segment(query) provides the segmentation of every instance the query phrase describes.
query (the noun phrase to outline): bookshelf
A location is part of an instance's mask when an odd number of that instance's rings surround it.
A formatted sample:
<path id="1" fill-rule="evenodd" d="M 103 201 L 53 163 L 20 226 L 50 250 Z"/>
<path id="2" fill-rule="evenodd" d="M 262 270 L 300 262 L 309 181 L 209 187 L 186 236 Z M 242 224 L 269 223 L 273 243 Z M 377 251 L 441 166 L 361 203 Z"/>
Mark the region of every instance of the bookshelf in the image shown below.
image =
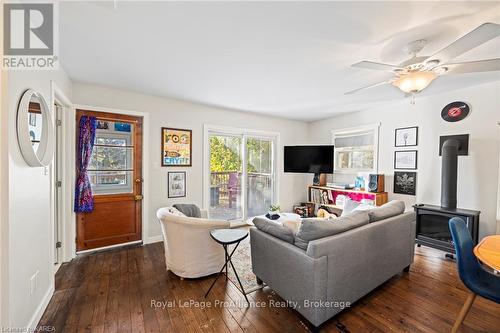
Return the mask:
<path id="1" fill-rule="evenodd" d="M 335 205 L 337 195 L 344 195 L 355 201 L 360 201 L 363 199 L 374 200 L 376 207 L 388 202 L 388 192 L 380 192 L 378 193 L 361 190 L 347 189 L 341 189 L 323 186 L 309 185 L 308 188 L 308 202 L 332 208 L 338 210 L 342 210 L 342 206 Z M 329 203 L 322 203 L 322 198 L 325 191 L 328 195 Z"/>

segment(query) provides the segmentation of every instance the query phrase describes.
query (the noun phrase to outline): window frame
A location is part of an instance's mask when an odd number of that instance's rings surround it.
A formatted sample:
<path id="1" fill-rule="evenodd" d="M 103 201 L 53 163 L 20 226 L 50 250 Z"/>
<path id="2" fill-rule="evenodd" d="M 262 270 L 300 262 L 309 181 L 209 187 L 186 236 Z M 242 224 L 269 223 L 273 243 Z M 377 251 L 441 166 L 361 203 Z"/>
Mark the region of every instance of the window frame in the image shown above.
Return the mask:
<path id="1" fill-rule="evenodd" d="M 92 192 L 96 195 L 103 195 L 124 194 L 133 193 L 134 189 L 133 178 L 133 174 L 128 168 L 124 170 L 117 169 L 112 171 L 118 171 L 116 172 L 124 171 L 126 175 L 127 184 L 107 184 L 105 185 L 101 184 L 92 185 Z M 105 131 L 107 132 L 97 130 L 95 139 L 97 142 L 97 136 L 102 137 L 124 139 L 127 145 L 123 146 L 116 146 L 116 148 L 124 147 L 122 148 L 125 149 L 130 150 L 130 156 L 126 155 L 127 157 L 127 164 L 130 164 L 132 169 L 134 164 L 134 156 L 135 146 L 133 138 L 134 132 Z M 89 169 L 88 172 L 99 172 L 99 170 Z M 94 154 L 96 146 L 91 153 Z"/>
<path id="2" fill-rule="evenodd" d="M 341 174 L 347 174 L 370 173 L 378 173 L 379 140 L 380 123 L 376 123 L 355 127 L 331 130 L 331 141 L 334 146 L 334 173 Z M 374 136 L 373 161 L 373 169 L 361 169 L 357 168 L 345 169 L 337 169 L 336 156 L 337 158 L 337 149 L 335 145 L 335 141 L 336 137 L 341 136 L 366 132 L 372 131 Z"/>

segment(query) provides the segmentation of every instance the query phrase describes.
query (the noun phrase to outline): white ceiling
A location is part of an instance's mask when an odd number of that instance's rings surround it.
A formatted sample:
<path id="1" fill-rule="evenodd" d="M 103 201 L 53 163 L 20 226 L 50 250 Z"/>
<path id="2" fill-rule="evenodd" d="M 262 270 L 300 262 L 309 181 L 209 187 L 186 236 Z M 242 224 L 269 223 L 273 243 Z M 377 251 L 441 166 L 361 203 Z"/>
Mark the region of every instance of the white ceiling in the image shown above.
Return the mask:
<path id="1" fill-rule="evenodd" d="M 64 68 L 73 80 L 99 84 L 238 110 L 311 121 L 340 113 L 362 110 L 370 106 L 402 100 L 402 92 L 391 86 L 383 86 L 358 94 L 345 96 L 344 92 L 387 79 L 391 75 L 383 72 L 351 68 L 350 64 L 363 60 L 370 60 L 398 64 L 409 57 L 401 50 L 410 41 L 424 38 L 430 41 L 421 54 L 429 56 L 484 22 L 500 22 L 500 3 L 494 2 L 148 2 L 130 2 L 118 1 L 115 9 L 112 1 L 99 2 L 64 2 L 60 4 L 60 58 Z M 500 72 L 442 76 L 421 95 L 428 95 L 500 79 Z M 497 38 L 461 56 L 458 60 L 475 60 L 500 57 L 500 39 Z"/>

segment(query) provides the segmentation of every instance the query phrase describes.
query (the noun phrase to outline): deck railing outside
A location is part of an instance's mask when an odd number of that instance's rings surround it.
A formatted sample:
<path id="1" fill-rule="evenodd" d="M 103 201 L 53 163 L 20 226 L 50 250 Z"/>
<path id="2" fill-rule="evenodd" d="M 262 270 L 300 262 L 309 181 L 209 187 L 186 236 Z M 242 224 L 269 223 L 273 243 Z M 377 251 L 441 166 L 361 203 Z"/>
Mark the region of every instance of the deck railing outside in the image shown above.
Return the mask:
<path id="1" fill-rule="evenodd" d="M 240 214 L 241 210 L 240 206 L 242 173 L 237 171 L 229 171 L 225 172 L 212 172 L 210 176 L 210 214 L 212 218 L 233 219 L 241 218 Z M 259 173 L 252 172 L 248 174 L 248 179 L 246 195 L 247 204 L 247 216 L 254 216 L 266 213 L 272 200 L 272 178 L 271 174 Z"/>

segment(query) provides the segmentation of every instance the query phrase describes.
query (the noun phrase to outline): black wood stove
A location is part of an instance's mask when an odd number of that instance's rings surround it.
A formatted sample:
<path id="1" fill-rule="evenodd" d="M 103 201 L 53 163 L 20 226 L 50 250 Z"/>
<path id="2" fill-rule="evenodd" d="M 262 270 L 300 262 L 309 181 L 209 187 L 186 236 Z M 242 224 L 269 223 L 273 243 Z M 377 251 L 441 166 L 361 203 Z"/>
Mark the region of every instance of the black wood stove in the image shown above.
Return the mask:
<path id="1" fill-rule="evenodd" d="M 422 204 L 418 204 L 413 207 L 416 213 L 416 241 L 419 246 L 424 245 L 445 251 L 449 253 L 455 253 L 455 251 L 448 223 L 451 218 L 456 217 L 462 218 L 466 223 L 473 240 L 477 245 L 478 239 L 479 217 L 480 213 L 479 211 L 464 209 L 457 209 L 457 187 L 458 155 L 468 155 L 468 135 L 457 135 L 453 136 L 441 137 L 440 155 L 442 155 L 441 199 L 441 206 Z"/>

